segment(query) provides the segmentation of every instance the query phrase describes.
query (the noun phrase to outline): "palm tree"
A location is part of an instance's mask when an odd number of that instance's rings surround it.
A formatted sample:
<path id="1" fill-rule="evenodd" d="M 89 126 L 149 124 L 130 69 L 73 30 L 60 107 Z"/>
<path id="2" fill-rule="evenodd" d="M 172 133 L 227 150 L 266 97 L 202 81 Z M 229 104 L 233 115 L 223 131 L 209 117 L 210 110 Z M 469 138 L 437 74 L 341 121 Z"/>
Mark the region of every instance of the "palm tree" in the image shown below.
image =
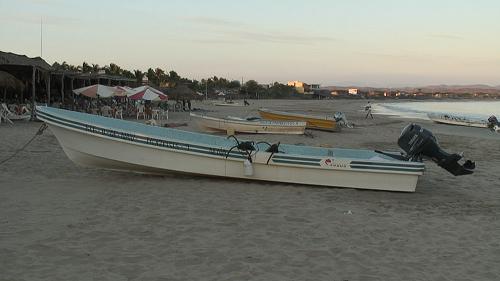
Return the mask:
<path id="1" fill-rule="evenodd" d="M 68 65 L 67 70 L 75 72 L 81 72 L 82 68 L 82 66 L 78 65 L 80 66 Z"/>
<path id="2" fill-rule="evenodd" d="M 68 70 L 69 68 L 69 66 L 66 61 L 63 61 L 61 65 L 60 65 L 62 70 Z"/>
<path id="3" fill-rule="evenodd" d="M 159 85 L 163 82 L 168 80 L 166 76 L 164 71 L 160 68 L 156 68 L 154 71 L 156 78 L 157 84 Z"/>
<path id="4" fill-rule="evenodd" d="M 138 70 L 134 70 L 134 75 L 136 79 L 137 83 L 140 83 L 138 84 L 142 83 L 142 81 L 144 77 L 145 74 L 142 71 Z"/>
<path id="5" fill-rule="evenodd" d="M 120 75 L 122 74 L 122 70 L 118 65 L 114 63 L 110 63 L 109 68 L 109 74 L 116 75 Z"/>
<path id="6" fill-rule="evenodd" d="M 123 70 L 122 73 L 123 76 L 129 78 L 135 78 L 134 74 L 130 71 L 128 70 Z"/>
<path id="7" fill-rule="evenodd" d="M 53 63 L 52 67 L 56 70 L 62 69 L 61 68 L 61 63 L 60 65 L 57 61 Z"/>
<path id="8" fill-rule="evenodd" d="M 171 81 L 176 82 L 180 80 L 182 78 L 173 70 L 169 72 L 169 76 L 171 80 Z"/>
<path id="9" fill-rule="evenodd" d="M 158 84 L 158 82 L 155 71 L 151 68 L 149 68 L 146 74 L 145 74 L 148 79 L 149 82 L 154 84 Z"/>
<path id="10" fill-rule="evenodd" d="M 87 72 L 91 72 L 92 68 L 87 62 L 83 62 L 82 66 L 81 70 L 82 68 L 82 72 L 87 73 Z"/>
<path id="11" fill-rule="evenodd" d="M 99 72 L 100 68 L 101 69 L 99 65 L 97 64 L 92 64 L 92 72 L 96 72 L 95 73 Z"/>

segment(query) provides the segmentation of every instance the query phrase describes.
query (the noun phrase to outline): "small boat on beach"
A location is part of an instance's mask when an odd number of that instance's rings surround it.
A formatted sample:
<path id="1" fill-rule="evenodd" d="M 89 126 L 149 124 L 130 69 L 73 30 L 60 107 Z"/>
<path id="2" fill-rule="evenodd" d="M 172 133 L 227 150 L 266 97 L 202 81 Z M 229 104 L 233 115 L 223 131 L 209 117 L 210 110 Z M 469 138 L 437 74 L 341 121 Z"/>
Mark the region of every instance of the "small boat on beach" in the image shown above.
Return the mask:
<path id="1" fill-rule="evenodd" d="M 306 122 L 296 121 L 280 121 L 258 120 L 249 120 L 232 117 L 225 118 L 225 119 L 207 116 L 190 113 L 190 115 L 197 123 L 199 127 L 206 131 L 216 132 L 224 131 L 222 132 L 243 133 L 268 134 L 295 134 L 299 135 L 305 133 Z"/>
<path id="2" fill-rule="evenodd" d="M 239 107 L 243 107 L 244 105 L 245 104 L 236 103 L 238 102 L 229 101 L 226 101 L 222 102 L 218 102 L 213 104 L 216 106 L 228 106 Z"/>
<path id="3" fill-rule="evenodd" d="M 463 116 L 455 114 L 449 113 L 427 113 L 428 118 L 432 121 L 437 123 L 453 125 L 472 127 L 487 128 L 489 121 L 485 118 L 476 118 L 468 116 Z"/>
<path id="4" fill-rule="evenodd" d="M 497 116 L 491 115 L 489 118 L 483 117 L 460 116 L 458 115 L 447 113 L 428 113 L 428 118 L 433 121 L 437 123 L 452 125 L 471 127 L 482 128 L 487 128 L 495 132 L 500 132 L 500 123 L 496 117 Z"/>
<path id="5" fill-rule="evenodd" d="M 408 125 L 397 142 L 406 154 L 369 150 L 314 147 L 250 141 L 240 141 L 235 136 L 224 137 L 146 125 L 141 123 L 42 106 L 36 106 L 36 118 L 46 123 L 57 139 L 68 158 L 77 164 L 115 170 L 154 174 L 162 174 L 174 172 L 221 177 L 300 184 L 409 192 L 415 191 L 418 179 L 423 173 L 425 167 L 421 157 L 428 157 L 455 175 L 472 174 L 473 162 L 467 161 L 464 165 L 457 163 L 463 156 L 456 154 L 448 154 L 440 149 L 432 133 L 414 124 Z"/>
<path id="6" fill-rule="evenodd" d="M 340 126 L 338 126 L 337 122 L 334 116 L 324 116 L 310 115 L 295 113 L 286 112 L 267 109 L 263 108 L 259 109 L 260 116 L 264 119 L 270 120 L 283 121 L 303 121 L 307 122 L 306 129 L 313 129 L 329 131 L 340 131 Z"/>

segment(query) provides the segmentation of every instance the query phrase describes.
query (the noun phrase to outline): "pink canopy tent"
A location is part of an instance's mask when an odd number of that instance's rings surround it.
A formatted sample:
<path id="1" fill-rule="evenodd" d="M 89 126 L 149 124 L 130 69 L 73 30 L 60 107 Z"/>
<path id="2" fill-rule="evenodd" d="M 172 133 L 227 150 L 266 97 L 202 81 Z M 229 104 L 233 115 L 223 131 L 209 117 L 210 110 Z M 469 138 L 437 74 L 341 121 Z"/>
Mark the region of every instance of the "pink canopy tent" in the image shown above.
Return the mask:
<path id="1" fill-rule="evenodd" d="M 108 98 L 113 97 L 120 94 L 120 92 L 116 87 L 112 87 L 99 84 L 89 86 L 73 90 L 74 93 L 78 95 L 82 95 L 93 98 L 98 98 L 96 97 L 104 98 Z"/>
<path id="2" fill-rule="evenodd" d="M 168 100 L 168 96 L 162 92 L 153 88 L 149 86 L 139 86 L 141 87 L 134 88 L 131 93 L 127 94 L 128 98 L 134 100 L 140 100 L 159 101 L 164 101 Z"/>
<path id="3" fill-rule="evenodd" d="M 133 89 L 127 86 L 116 86 L 114 87 L 117 91 L 117 94 L 116 92 L 115 96 L 120 97 L 127 97 L 128 95 L 133 93 Z"/>

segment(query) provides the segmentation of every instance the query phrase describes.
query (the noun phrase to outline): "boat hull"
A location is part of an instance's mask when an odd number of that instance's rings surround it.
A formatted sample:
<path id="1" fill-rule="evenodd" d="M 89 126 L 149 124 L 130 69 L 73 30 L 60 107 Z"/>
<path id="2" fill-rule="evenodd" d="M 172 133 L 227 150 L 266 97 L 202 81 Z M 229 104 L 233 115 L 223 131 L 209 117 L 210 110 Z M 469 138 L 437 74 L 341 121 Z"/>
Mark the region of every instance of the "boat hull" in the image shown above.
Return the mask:
<path id="1" fill-rule="evenodd" d="M 73 124 L 69 121 L 62 121 L 39 113 L 38 118 L 47 123 L 61 145 L 66 155 L 74 162 L 81 165 L 116 170 L 153 174 L 162 174 L 176 172 L 212 176 L 311 185 L 409 192 L 415 191 L 418 179 L 423 172 L 423 168 L 397 168 L 388 164 L 383 168 L 366 163 L 357 164 L 353 166 L 352 162 L 339 162 L 335 159 L 322 157 L 318 159 L 304 158 L 269 153 L 261 151 L 253 155 L 252 162 L 253 171 L 252 176 L 245 172 L 244 161 L 247 157 L 233 152 L 229 154 L 210 147 L 205 150 L 200 146 L 196 147 L 167 141 L 152 140 L 147 142 L 139 142 L 140 136 L 123 138 L 124 132 L 117 132 L 94 126 Z"/>
<path id="2" fill-rule="evenodd" d="M 239 107 L 244 107 L 244 104 L 236 103 L 216 103 L 213 105 L 218 106 L 224 106 Z"/>
<path id="3" fill-rule="evenodd" d="M 281 121 L 304 121 L 307 123 L 306 128 L 311 129 L 330 131 L 338 131 L 341 129 L 337 125 L 336 121 L 334 120 L 325 119 L 305 116 L 300 114 L 295 115 L 291 113 L 283 113 L 263 110 L 259 110 L 259 114 L 263 119 Z"/>
<path id="4" fill-rule="evenodd" d="M 288 134 L 299 135 L 304 134 L 306 126 L 306 122 L 285 122 L 263 121 L 242 121 L 223 119 L 191 114 L 191 117 L 195 119 L 199 127 L 205 131 L 226 132 L 252 133 L 255 134 Z"/>
<path id="5" fill-rule="evenodd" d="M 156 149 L 118 142 L 104 138 L 98 138 L 56 126 L 48 125 L 55 135 L 69 159 L 82 166 L 95 167 L 112 170 L 125 171 L 160 175 L 174 172 L 223 177 L 313 185 L 347 187 L 363 189 L 368 189 L 410 192 L 414 192 L 418 179 L 418 175 L 409 176 L 402 174 L 393 174 L 389 176 L 384 173 L 375 173 L 344 171 L 337 171 L 317 169 L 305 169 L 301 167 L 289 167 L 260 164 L 254 164 L 254 176 L 244 176 L 244 170 L 243 161 L 220 159 Z"/>

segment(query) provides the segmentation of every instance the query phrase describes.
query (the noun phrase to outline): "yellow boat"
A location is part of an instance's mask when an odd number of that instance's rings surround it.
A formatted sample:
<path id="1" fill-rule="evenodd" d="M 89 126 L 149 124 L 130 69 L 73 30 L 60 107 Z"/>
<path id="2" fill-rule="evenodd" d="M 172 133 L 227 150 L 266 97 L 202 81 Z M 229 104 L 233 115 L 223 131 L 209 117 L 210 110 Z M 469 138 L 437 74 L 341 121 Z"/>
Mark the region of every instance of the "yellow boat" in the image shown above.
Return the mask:
<path id="1" fill-rule="evenodd" d="M 307 123 L 306 128 L 311 129 L 323 130 L 328 131 L 340 131 L 340 126 L 338 126 L 336 121 L 333 116 L 322 116 L 308 115 L 296 113 L 285 112 L 272 110 L 262 108 L 258 110 L 260 115 L 263 119 L 271 120 L 286 121 L 306 121 Z"/>

